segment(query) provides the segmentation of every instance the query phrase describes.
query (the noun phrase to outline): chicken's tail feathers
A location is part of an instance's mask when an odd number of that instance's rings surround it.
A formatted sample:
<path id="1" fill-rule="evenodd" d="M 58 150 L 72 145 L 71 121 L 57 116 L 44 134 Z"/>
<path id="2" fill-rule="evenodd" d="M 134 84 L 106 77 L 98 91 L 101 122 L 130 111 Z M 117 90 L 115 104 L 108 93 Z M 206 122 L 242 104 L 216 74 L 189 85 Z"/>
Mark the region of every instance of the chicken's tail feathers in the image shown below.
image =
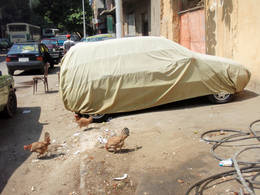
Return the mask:
<path id="1" fill-rule="evenodd" d="M 24 150 L 30 150 L 32 146 L 32 144 L 28 145 L 24 145 Z"/>
<path id="2" fill-rule="evenodd" d="M 50 134 L 47 132 L 45 132 L 44 141 L 50 143 Z"/>

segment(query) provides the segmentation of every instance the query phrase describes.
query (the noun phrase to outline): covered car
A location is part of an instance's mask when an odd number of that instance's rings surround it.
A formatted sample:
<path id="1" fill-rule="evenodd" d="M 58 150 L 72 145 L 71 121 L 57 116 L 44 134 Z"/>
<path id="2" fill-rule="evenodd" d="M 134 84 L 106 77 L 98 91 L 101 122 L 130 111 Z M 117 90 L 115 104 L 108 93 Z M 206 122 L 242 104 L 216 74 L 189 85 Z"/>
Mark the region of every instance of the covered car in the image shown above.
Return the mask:
<path id="1" fill-rule="evenodd" d="M 160 37 L 132 37 L 130 38 L 113 39 L 101 42 L 95 42 L 86 44 L 80 43 L 75 46 L 66 54 L 61 63 L 60 80 L 60 92 L 65 108 L 73 112 L 84 114 L 104 114 L 133 111 L 152 107 L 190 98 L 209 95 L 216 103 L 224 103 L 230 100 L 233 94 L 243 90 L 249 81 L 250 77 L 250 72 L 242 65 L 229 59 L 201 54 L 193 52 L 170 40 Z"/>

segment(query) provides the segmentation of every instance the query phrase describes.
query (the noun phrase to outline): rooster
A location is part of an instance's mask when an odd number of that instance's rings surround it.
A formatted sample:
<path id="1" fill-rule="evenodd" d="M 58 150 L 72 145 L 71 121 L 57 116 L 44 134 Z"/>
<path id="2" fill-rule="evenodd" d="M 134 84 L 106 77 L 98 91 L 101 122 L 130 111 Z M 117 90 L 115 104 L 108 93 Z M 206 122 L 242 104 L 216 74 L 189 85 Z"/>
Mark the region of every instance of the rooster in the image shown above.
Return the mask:
<path id="1" fill-rule="evenodd" d="M 85 127 L 86 127 L 91 123 L 93 122 L 93 118 L 91 115 L 89 118 L 81 117 L 77 114 L 74 115 L 75 119 L 76 122 L 80 128 Z"/>
<path id="2" fill-rule="evenodd" d="M 24 145 L 24 150 L 31 150 L 29 151 L 34 152 L 38 153 L 37 158 L 38 158 L 46 153 L 48 149 L 48 145 L 50 145 L 50 134 L 47 132 L 45 132 L 44 141 L 40 142 L 33 142 L 33 143 L 28 145 Z"/>
<path id="3" fill-rule="evenodd" d="M 110 137 L 107 142 L 105 146 L 105 147 L 107 151 L 111 151 L 111 148 L 115 154 L 116 153 L 118 148 L 120 153 L 121 152 L 121 148 L 122 148 L 124 144 L 124 140 L 129 136 L 129 130 L 128 128 L 124 128 L 121 132 L 121 135 L 117 136 Z"/>

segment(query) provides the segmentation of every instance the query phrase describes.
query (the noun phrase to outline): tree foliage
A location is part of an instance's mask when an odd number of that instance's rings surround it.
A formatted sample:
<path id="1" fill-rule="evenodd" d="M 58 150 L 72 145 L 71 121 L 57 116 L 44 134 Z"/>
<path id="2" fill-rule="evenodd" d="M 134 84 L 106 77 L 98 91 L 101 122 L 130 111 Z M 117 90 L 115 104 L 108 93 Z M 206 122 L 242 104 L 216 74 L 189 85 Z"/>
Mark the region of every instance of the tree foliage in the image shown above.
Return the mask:
<path id="1" fill-rule="evenodd" d="M 43 19 L 44 17 L 44 26 L 49 27 L 53 27 L 61 29 L 62 31 L 73 32 L 81 32 L 82 34 L 83 28 L 83 19 L 82 0 L 37 0 L 39 1 L 38 5 L 34 8 L 34 12 L 39 14 Z M 87 31 L 91 32 L 90 24 L 89 26 L 92 16 L 92 10 L 88 0 L 85 0 L 85 14 Z"/>
<path id="2" fill-rule="evenodd" d="M 0 26 L 1 28 L 0 33 L 0 37 L 5 31 L 5 24 L 13 22 L 22 22 L 29 23 L 43 27 L 49 27 L 58 28 L 62 31 L 67 32 L 79 32 L 83 34 L 83 19 L 82 0 L 0 0 Z M 85 2 L 85 9 L 86 29 L 88 34 L 92 34 L 92 29 L 90 23 L 92 16 L 92 9 L 90 5 L 88 0 L 84 0 Z"/>
<path id="3" fill-rule="evenodd" d="M 0 1 L 1 9 L 1 23 L 4 25 L 8 23 L 15 22 L 28 22 L 28 24 L 31 20 L 31 10 L 29 6 L 29 0 L 11 0 L 5 1 L 7 0 L 2 0 Z"/>

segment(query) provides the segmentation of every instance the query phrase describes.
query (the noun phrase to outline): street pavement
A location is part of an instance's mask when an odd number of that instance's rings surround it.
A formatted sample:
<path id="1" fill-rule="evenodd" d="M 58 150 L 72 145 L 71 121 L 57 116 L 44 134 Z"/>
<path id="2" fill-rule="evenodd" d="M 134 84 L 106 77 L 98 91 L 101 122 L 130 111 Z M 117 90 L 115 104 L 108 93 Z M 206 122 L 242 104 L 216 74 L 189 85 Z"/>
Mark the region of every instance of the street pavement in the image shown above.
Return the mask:
<path id="1" fill-rule="evenodd" d="M 93 124 L 87 129 L 79 129 L 73 120 L 73 113 L 65 110 L 58 92 L 57 73 L 60 67 L 56 65 L 50 72 L 48 77 L 50 89 L 49 93 L 45 94 L 41 83 L 39 83 L 39 91 L 33 96 L 31 83 L 33 75 L 40 74 L 36 71 L 16 71 L 14 76 L 18 102 L 18 112 L 12 120 L 0 119 L 1 128 L 0 137 L 0 180 L 4 181 L 0 186 L 1 195 L 24 194 L 54 195 L 59 194 L 136 194 L 140 195 L 147 194 L 151 195 L 164 194 L 184 194 L 189 187 L 196 182 L 213 174 L 223 172 L 224 168 L 218 166 L 218 162 L 210 153 L 211 145 L 200 141 L 200 135 L 207 130 L 223 128 L 248 131 L 248 126 L 251 122 L 260 118 L 259 104 L 260 98 L 257 92 L 248 89 L 237 95 L 234 102 L 221 105 L 213 105 L 200 99 L 186 101 L 144 111 L 119 114 L 107 123 Z M 28 151 L 23 151 L 23 145 L 36 141 L 41 140 L 47 130 L 51 135 L 52 143 L 64 143 L 68 146 L 62 155 L 39 160 Z M 113 131 L 117 133 L 127 126 L 130 130 L 130 135 L 125 142 L 124 152 L 116 154 L 107 152 L 104 148 L 97 147 L 98 137 Z M 207 194 L 228 194 L 239 188 L 235 185 L 226 185 L 222 187 L 215 187 Z M 226 148 L 221 151 L 220 155 L 228 157 L 235 152 L 234 148 Z M 6 65 L 4 61 L 4 56 L 1 56 L 0 70 L 7 74 Z M 126 181 L 112 181 L 112 178 L 121 176 L 127 173 L 128 177 Z M 29 114 L 23 114 L 23 110 L 31 110 Z M 259 155 L 256 151 L 252 157 Z M 212 139 L 217 138 L 213 135 Z"/>

